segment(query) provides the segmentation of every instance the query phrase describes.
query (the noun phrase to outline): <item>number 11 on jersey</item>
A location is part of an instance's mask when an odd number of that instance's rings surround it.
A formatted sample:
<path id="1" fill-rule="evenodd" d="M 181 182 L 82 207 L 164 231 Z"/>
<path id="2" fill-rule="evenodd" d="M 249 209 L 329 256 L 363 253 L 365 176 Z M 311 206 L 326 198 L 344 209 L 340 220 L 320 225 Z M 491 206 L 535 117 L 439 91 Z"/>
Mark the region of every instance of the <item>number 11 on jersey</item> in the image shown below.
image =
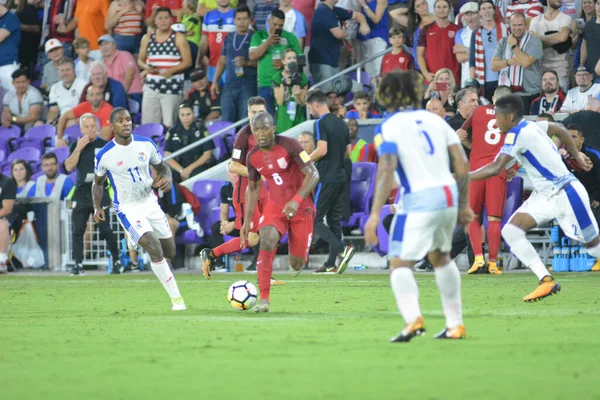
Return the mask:
<path id="1" fill-rule="evenodd" d="M 136 177 L 134 174 L 134 170 L 137 174 L 137 181 L 141 181 L 142 179 L 139 169 L 139 167 L 134 167 L 136 168 L 129 168 L 128 171 L 129 172 L 133 182 L 135 183 L 136 181 Z"/>

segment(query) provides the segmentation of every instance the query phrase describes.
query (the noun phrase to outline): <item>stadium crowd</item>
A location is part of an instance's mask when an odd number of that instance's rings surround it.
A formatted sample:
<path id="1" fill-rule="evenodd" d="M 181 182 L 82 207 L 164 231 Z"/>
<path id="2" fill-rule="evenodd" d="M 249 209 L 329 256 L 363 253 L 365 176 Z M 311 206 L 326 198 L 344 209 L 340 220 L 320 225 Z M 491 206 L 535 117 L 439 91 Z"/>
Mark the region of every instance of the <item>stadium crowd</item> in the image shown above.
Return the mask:
<path id="1" fill-rule="evenodd" d="M 3 181 L 1 217 L 10 215 L 9 197 L 26 195 L 67 196 L 76 179 L 65 174 L 74 170 L 63 165 L 75 149 L 83 116 L 96 116 L 100 138 L 111 140 L 110 113 L 116 106 L 129 109 L 137 125 L 161 124 L 163 128 L 154 138 L 165 156 L 213 133 L 210 127 L 221 121 L 236 122 L 248 116 L 248 100 L 258 95 L 265 100 L 267 111 L 275 117 L 278 134 L 307 121 L 311 86 L 327 81 L 317 87 L 328 96 L 328 112 L 346 121 L 353 152 L 349 155 L 352 162 L 377 162 L 376 146 L 359 137 L 358 121 L 388 116 L 373 99 L 380 79 L 393 70 L 417 70 L 424 81 L 423 107 L 447 120 L 458 131 L 478 105 L 491 103 L 497 87 L 505 87 L 521 97 L 530 115 L 542 119 L 552 119 L 558 114 L 567 114 L 563 124 L 582 140 L 580 145 L 597 165 L 600 141 L 595 132 L 600 123 L 600 45 L 600 0 L 518 0 L 512 1 L 406 0 L 198 0 L 76 0 L 11 0 L 0 3 L 0 94 L 2 117 L 0 153 L 10 179 Z M 234 149 L 229 143 L 219 154 L 216 139 L 168 162 L 178 183 L 224 160 Z M 31 144 L 26 134 L 42 127 L 51 133 L 31 159 L 13 155 Z M 594 210 L 599 206 L 600 177 L 591 172 L 583 180 L 592 195 Z M 345 68 L 365 60 L 364 73 L 331 78 Z M 315 138 L 298 138 L 309 154 Z M 472 142 L 468 133 L 460 137 L 468 154 Z M 54 159 L 60 167 L 55 171 L 44 166 Z M 6 253 L 0 245 L 0 263 L 6 262 Z M 1 224 L 0 242 L 9 236 Z M 227 223 L 224 233 L 235 230 Z M 386 55 L 372 58 L 387 49 Z"/>

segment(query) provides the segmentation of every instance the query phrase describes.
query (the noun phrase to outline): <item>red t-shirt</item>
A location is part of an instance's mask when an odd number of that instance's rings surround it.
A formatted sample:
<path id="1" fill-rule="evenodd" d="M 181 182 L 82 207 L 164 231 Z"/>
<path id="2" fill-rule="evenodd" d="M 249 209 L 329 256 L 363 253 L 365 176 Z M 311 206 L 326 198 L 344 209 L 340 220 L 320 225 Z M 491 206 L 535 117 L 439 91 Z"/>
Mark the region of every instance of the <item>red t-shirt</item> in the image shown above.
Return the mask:
<path id="1" fill-rule="evenodd" d="M 380 76 L 383 76 L 392 71 L 397 70 L 402 70 L 402 71 L 414 69 L 414 61 L 412 55 L 411 55 L 402 51 L 397 54 L 388 53 L 384 56 L 382 61 L 381 68 Z"/>
<path id="2" fill-rule="evenodd" d="M 418 44 L 419 47 L 425 47 L 425 55 L 428 72 L 435 74 L 439 70 L 443 68 L 449 68 L 453 73 L 456 82 L 460 82 L 460 66 L 453 52 L 453 48 L 455 44 L 455 37 L 459 27 L 451 23 L 443 29 L 435 22 L 424 27 L 421 31 Z"/>
<path id="3" fill-rule="evenodd" d="M 103 101 L 98 111 L 96 112 L 93 111 L 91 103 L 86 101 L 81 103 L 72 109 L 73 114 L 76 118 L 80 118 L 83 114 L 87 113 L 91 113 L 98 117 L 100 121 L 102 129 L 103 128 L 110 125 L 110 114 L 114 107 L 105 101 Z"/>
<path id="4" fill-rule="evenodd" d="M 298 192 L 304 181 L 304 175 L 301 170 L 312 163 L 309 155 L 304 151 L 299 142 L 294 139 L 282 136 L 275 136 L 275 146 L 270 151 L 263 151 L 257 145 L 248 154 L 248 179 L 252 181 L 260 181 L 261 175 L 266 178 L 270 196 L 269 202 L 277 204 L 283 208 Z M 314 202 L 311 194 L 303 199 L 298 208 L 298 214 L 312 214 L 314 210 Z"/>
<path id="5" fill-rule="evenodd" d="M 183 0 L 146 0 L 146 8 L 145 19 L 151 16 L 155 8 L 162 7 L 167 7 L 172 10 L 177 10 L 183 8 Z M 173 16 L 173 23 L 177 22 L 176 16 Z"/>
<path id="6" fill-rule="evenodd" d="M 493 105 L 487 105 L 483 106 L 478 106 L 461 127 L 465 130 L 471 130 L 472 144 L 469 160 L 471 172 L 476 170 L 492 162 L 500 151 L 504 143 L 504 135 L 500 130 L 496 124 L 496 119 L 495 110 Z"/>
<path id="7" fill-rule="evenodd" d="M 249 125 L 245 125 L 236 135 L 233 146 L 232 160 L 241 164 L 247 167 L 247 156 L 250 150 L 256 146 L 256 142 Z M 245 193 L 247 189 L 248 182 L 248 178 L 244 177 L 240 177 L 234 186 L 233 195 L 233 201 L 236 203 L 245 204 Z M 264 185 L 261 185 L 259 197 L 260 200 L 264 200 L 268 198 L 268 193 Z"/>

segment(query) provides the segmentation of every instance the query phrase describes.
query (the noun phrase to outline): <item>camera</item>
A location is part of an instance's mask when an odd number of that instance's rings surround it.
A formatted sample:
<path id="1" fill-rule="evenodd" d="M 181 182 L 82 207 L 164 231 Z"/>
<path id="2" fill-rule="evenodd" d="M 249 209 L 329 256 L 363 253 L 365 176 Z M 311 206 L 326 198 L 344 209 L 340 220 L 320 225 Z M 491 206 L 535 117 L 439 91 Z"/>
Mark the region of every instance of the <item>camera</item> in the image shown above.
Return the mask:
<path id="1" fill-rule="evenodd" d="M 282 81 L 285 86 L 289 86 L 300 85 L 302 76 L 297 63 L 295 62 L 290 62 L 287 66 L 287 67 L 289 74 L 289 82 L 287 78 Z"/>

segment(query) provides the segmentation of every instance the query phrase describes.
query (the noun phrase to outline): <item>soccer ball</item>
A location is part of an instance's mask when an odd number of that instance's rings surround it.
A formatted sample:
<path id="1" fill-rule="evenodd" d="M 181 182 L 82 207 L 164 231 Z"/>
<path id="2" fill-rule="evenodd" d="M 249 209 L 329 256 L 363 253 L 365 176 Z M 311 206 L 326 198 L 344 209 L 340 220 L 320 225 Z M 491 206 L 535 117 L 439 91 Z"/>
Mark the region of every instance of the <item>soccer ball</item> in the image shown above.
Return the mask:
<path id="1" fill-rule="evenodd" d="M 247 310 L 252 308 L 256 304 L 257 298 L 257 289 L 255 285 L 249 282 L 241 280 L 234 283 L 229 287 L 227 297 L 229 302 L 233 308 L 240 310 Z"/>

